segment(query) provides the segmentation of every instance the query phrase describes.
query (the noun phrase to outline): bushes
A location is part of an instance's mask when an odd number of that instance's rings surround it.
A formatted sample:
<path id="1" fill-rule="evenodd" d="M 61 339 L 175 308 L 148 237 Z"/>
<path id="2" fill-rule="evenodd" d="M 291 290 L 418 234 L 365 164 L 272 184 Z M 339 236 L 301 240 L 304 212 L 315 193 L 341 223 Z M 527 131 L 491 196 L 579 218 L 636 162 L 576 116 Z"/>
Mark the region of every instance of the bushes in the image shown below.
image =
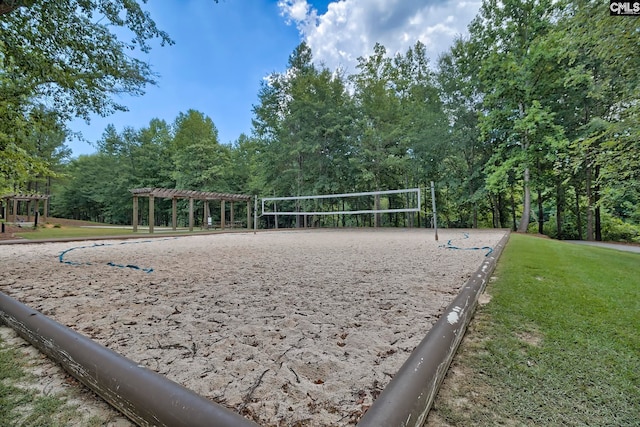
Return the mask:
<path id="1" fill-rule="evenodd" d="M 605 214 L 602 218 L 602 236 L 604 241 L 616 241 L 634 243 L 640 243 L 640 226 L 627 223 L 620 218 Z"/>
<path id="2" fill-rule="evenodd" d="M 603 213 L 602 218 L 602 240 L 607 241 L 635 243 L 640 243 L 640 225 L 632 224 L 608 213 Z M 578 233 L 575 217 L 572 215 L 565 216 L 563 225 L 562 236 L 558 236 L 556 220 L 555 215 L 551 215 L 544 225 L 544 234 L 555 239 L 566 240 L 577 240 L 586 238 L 585 220 L 583 218 L 582 232 Z M 538 229 L 538 222 L 532 222 L 528 228 L 528 233 L 537 233 Z"/>

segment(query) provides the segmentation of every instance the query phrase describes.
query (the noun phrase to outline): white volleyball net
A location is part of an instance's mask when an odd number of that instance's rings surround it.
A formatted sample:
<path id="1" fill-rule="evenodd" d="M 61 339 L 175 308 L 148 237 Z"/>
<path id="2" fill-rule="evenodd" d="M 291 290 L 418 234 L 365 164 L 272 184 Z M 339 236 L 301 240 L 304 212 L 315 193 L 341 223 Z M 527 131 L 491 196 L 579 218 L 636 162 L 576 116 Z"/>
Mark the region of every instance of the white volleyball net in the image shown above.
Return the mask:
<path id="1" fill-rule="evenodd" d="M 348 216 L 390 214 L 420 212 L 421 206 L 421 192 L 419 188 L 338 194 L 262 198 L 262 216 L 300 216 L 305 217 L 346 215 Z"/>

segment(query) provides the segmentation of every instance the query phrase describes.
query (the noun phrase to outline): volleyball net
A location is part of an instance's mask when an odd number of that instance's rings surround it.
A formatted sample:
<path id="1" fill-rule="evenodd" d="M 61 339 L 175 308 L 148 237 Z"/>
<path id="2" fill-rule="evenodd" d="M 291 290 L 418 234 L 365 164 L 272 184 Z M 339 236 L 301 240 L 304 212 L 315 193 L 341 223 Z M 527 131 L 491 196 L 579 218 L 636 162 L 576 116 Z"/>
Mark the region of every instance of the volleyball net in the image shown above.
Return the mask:
<path id="1" fill-rule="evenodd" d="M 308 216 L 378 214 L 421 212 L 421 192 L 419 188 L 338 194 L 262 198 L 262 216 Z"/>

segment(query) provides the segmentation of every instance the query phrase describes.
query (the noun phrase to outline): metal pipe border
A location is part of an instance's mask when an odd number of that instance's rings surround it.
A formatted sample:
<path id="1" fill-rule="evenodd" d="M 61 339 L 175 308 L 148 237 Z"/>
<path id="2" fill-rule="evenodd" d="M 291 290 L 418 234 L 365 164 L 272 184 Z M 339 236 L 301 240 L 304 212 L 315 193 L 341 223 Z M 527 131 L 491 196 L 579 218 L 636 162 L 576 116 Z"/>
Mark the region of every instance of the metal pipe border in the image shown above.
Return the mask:
<path id="1" fill-rule="evenodd" d="M 70 374 L 92 390 L 139 426 L 182 426 L 257 427 L 257 424 L 226 408 L 205 398 L 157 373 L 146 368 L 55 321 L 0 292 L 0 320 L 15 330 L 21 336 L 60 365 Z"/>
<path id="2" fill-rule="evenodd" d="M 465 284 L 457 296 L 447 308 L 390 382 L 374 402 L 358 423 L 356 427 L 399 427 L 412 426 L 421 427 L 425 422 L 439 388 L 475 311 L 480 294 L 484 291 L 489 278 L 493 272 L 504 247 L 509 239 L 511 233 L 507 232 L 484 262 Z"/>

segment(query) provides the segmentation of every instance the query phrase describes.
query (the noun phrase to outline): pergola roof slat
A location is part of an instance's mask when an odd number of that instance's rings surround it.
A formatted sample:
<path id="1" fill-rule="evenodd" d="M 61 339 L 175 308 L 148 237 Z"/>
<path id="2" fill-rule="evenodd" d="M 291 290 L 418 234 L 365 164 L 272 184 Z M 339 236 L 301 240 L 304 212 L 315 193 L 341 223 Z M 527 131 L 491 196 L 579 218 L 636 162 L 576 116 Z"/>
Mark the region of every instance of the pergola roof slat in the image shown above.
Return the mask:
<path id="1" fill-rule="evenodd" d="M 50 195 L 28 194 L 5 194 L 7 195 L 0 196 L 0 199 L 8 199 L 20 201 L 46 200 L 50 198 Z"/>
<path id="2" fill-rule="evenodd" d="M 252 200 L 252 196 L 246 195 L 210 192 L 190 190 L 169 189 L 162 188 L 145 188 L 130 189 L 130 192 L 135 196 L 140 196 L 147 197 L 152 196 L 162 198 L 194 199 L 201 200 L 213 200 L 236 201 L 248 201 Z"/>

